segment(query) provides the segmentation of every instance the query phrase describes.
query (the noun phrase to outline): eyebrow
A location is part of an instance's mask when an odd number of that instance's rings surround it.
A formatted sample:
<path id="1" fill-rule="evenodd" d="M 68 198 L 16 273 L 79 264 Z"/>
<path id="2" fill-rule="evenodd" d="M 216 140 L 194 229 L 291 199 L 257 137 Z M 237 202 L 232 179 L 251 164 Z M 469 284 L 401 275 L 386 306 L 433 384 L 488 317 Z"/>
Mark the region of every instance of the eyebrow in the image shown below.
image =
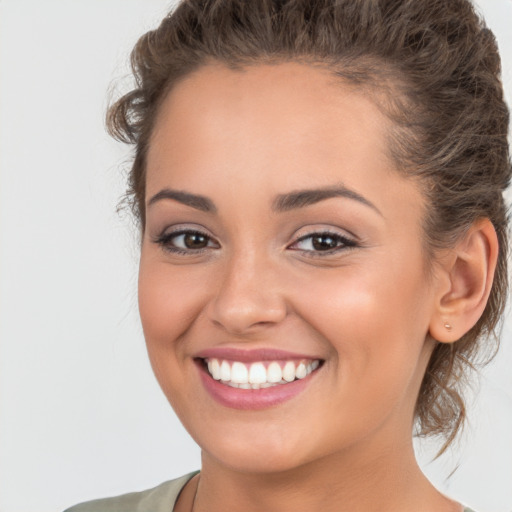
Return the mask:
<path id="1" fill-rule="evenodd" d="M 169 189 L 166 188 L 161 190 L 153 196 L 152 196 L 147 205 L 148 207 L 159 201 L 166 199 L 170 199 L 176 201 L 185 205 L 204 212 L 214 213 L 218 212 L 212 200 L 204 196 L 193 194 L 187 192 Z"/>
<path id="2" fill-rule="evenodd" d="M 309 206 L 325 200 L 337 197 L 341 197 L 357 201 L 364 205 L 369 207 L 382 216 L 382 214 L 376 206 L 360 194 L 342 185 L 338 185 L 323 188 L 309 189 L 294 191 L 284 194 L 278 195 L 272 203 L 272 210 L 279 213 Z M 216 213 L 217 209 L 212 200 L 205 196 L 165 188 L 155 194 L 148 202 L 148 207 L 157 202 L 166 199 L 170 199 L 178 202 L 198 210 L 209 213 Z"/>
<path id="3" fill-rule="evenodd" d="M 382 214 L 376 206 L 360 194 L 342 185 L 323 188 L 300 190 L 280 195 L 273 201 L 272 209 L 277 212 L 284 212 L 308 206 L 330 198 L 341 197 L 357 201 L 366 206 L 371 208 L 382 216 Z"/>

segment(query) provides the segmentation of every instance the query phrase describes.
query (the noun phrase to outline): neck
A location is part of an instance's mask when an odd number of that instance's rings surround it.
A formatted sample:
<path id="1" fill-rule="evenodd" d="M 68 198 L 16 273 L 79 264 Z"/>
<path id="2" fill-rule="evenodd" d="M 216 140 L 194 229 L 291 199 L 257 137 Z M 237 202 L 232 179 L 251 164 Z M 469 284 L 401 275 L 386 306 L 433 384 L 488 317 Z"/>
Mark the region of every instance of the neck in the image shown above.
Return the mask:
<path id="1" fill-rule="evenodd" d="M 345 451 L 290 470 L 268 473 L 254 473 L 241 471 L 226 467 L 207 454 L 203 453 L 203 464 L 195 501 L 194 512 L 223 512 L 227 510 L 243 510 L 247 512 L 265 511 L 272 512 L 309 512 L 314 509 L 326 512 L 371 512 L 425 510 L 439 512 L 460 512 L 462 508 L 441 495 L 428 481 L 417 465 L 411 443 L 403 446 L 390 446 L 384 450 L 377 451 L 367 443 L 364 456 L 354 449 Z"/>

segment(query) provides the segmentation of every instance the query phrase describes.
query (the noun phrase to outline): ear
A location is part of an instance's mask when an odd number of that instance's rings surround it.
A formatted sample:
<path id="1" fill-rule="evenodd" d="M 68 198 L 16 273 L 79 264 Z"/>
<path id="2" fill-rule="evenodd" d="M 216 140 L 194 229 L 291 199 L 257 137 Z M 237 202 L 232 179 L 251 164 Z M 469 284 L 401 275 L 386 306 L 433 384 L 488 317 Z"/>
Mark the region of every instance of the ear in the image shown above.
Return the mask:
<path id="1" fill-rule="evenodd" d="M 441 342 L 450 343 L 458 340 L 474 326 L 484 311 L 491 289 L 498 256 L 498 240 L 494 227 L 489 219 L 483 219 L 473 224 L 464 237 L 441 259 L 436 278 L 437 287 L 435 301 L 435 310 L 429 326 L 429 333 L 435 339 Z"/>

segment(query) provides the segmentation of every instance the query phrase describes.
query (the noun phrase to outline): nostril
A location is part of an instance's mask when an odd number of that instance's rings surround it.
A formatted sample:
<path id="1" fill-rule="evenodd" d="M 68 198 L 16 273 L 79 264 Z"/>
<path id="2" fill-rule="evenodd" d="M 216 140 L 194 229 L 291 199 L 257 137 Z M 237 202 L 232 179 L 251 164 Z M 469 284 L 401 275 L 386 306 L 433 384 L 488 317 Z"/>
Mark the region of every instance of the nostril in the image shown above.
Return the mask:
<path id="1" fill-rule="evenodd" d="M 277 296 L 271 297 L 269 299 L 261 297 L 253 297 L 249 300 L 234 300 L 234 297 L 220 296 L 211 305 L 209 311 L 209 317 L 211 321 L 216 327 L 220 327 L 227 332 L 240 335 L 260 329 L 270 327 L 279 323 L 285 319 L 287 315 L 287 306 L 283 303 L 277 303 L 282 300 Z"/>

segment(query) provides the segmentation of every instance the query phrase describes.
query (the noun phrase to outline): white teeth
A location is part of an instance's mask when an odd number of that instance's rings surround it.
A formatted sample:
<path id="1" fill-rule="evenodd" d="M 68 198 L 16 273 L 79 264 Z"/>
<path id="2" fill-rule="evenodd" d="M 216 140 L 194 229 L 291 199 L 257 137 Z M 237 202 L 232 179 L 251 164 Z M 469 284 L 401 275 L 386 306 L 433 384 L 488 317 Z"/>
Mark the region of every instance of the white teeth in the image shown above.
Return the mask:
<path id="1" fill-rule="evenodd" d="M 215 380 L 220 380 L 220 367 L 219 363 L 217 359 L 212 359 L 208 361 L 208 369 L 210 373 Z"/>
<path id="2" fill-rule="evenodd" d="M 296 379 L 295 378 L 295 364 L 290 361 L 285 364 L 285 365 L 282 372 L 283 376 L 283 379 L 287 382 L 291 382 Z"/>
<path id="3" fill-rule="evenodd" d="M 263 363 L 254 363 L 250 365 L 249 376 L 249 382 L 252 384 L 259 384 L 267 382 L 267 375 L 266 370 Z"/>
<path id="4" fill-rule="evenodd" d="M 231 368 L 228 362 L 224 360 L 220 366 L 220 379 L 224 381 L 230 381 L 231 379 Z"/>
<path id="5" fill-rule="evenodd" d="M 281 381 L 282 379 L 282 371 L 280 365 L 276 362 L 271 362 L 268 367 L 267 370 L 267 382 L 272 383 L 277 383 Z"/>
<path id="6" fill-rule="evenodd" d="M 295 377 L 298 379 L 302 379 L 306 377 L 308 373 L 307 374 L 307 369 L 305 364 L 304 363 L 300 363 L 297 367 L 295 371 Z"/>
<path id="7" fill-rule="evenodd" d="M 320 366 L 320 360 L 301 361 L 297 363 L 293 361 L 287 361 L 282 368 L 282 362 L 272 361 L 266 365 L 262 362 L 257 362 L 248 364 L 236 361 L 232 362 L 212 358 L 206 360 L 208 370 L 214 380 L 219 380 L 228 386 L 244 389 L 260 389 L 288 383 L 298 379 L 303 379 Z"/>
<path id="8" fill-rule="evenodd" d="M 231 382 L 239 384 L 243 384 L 248 383 L 248 372 L 247 368 L 243 363 L 239 362 L 234 362 L 231 368 Z"/>

